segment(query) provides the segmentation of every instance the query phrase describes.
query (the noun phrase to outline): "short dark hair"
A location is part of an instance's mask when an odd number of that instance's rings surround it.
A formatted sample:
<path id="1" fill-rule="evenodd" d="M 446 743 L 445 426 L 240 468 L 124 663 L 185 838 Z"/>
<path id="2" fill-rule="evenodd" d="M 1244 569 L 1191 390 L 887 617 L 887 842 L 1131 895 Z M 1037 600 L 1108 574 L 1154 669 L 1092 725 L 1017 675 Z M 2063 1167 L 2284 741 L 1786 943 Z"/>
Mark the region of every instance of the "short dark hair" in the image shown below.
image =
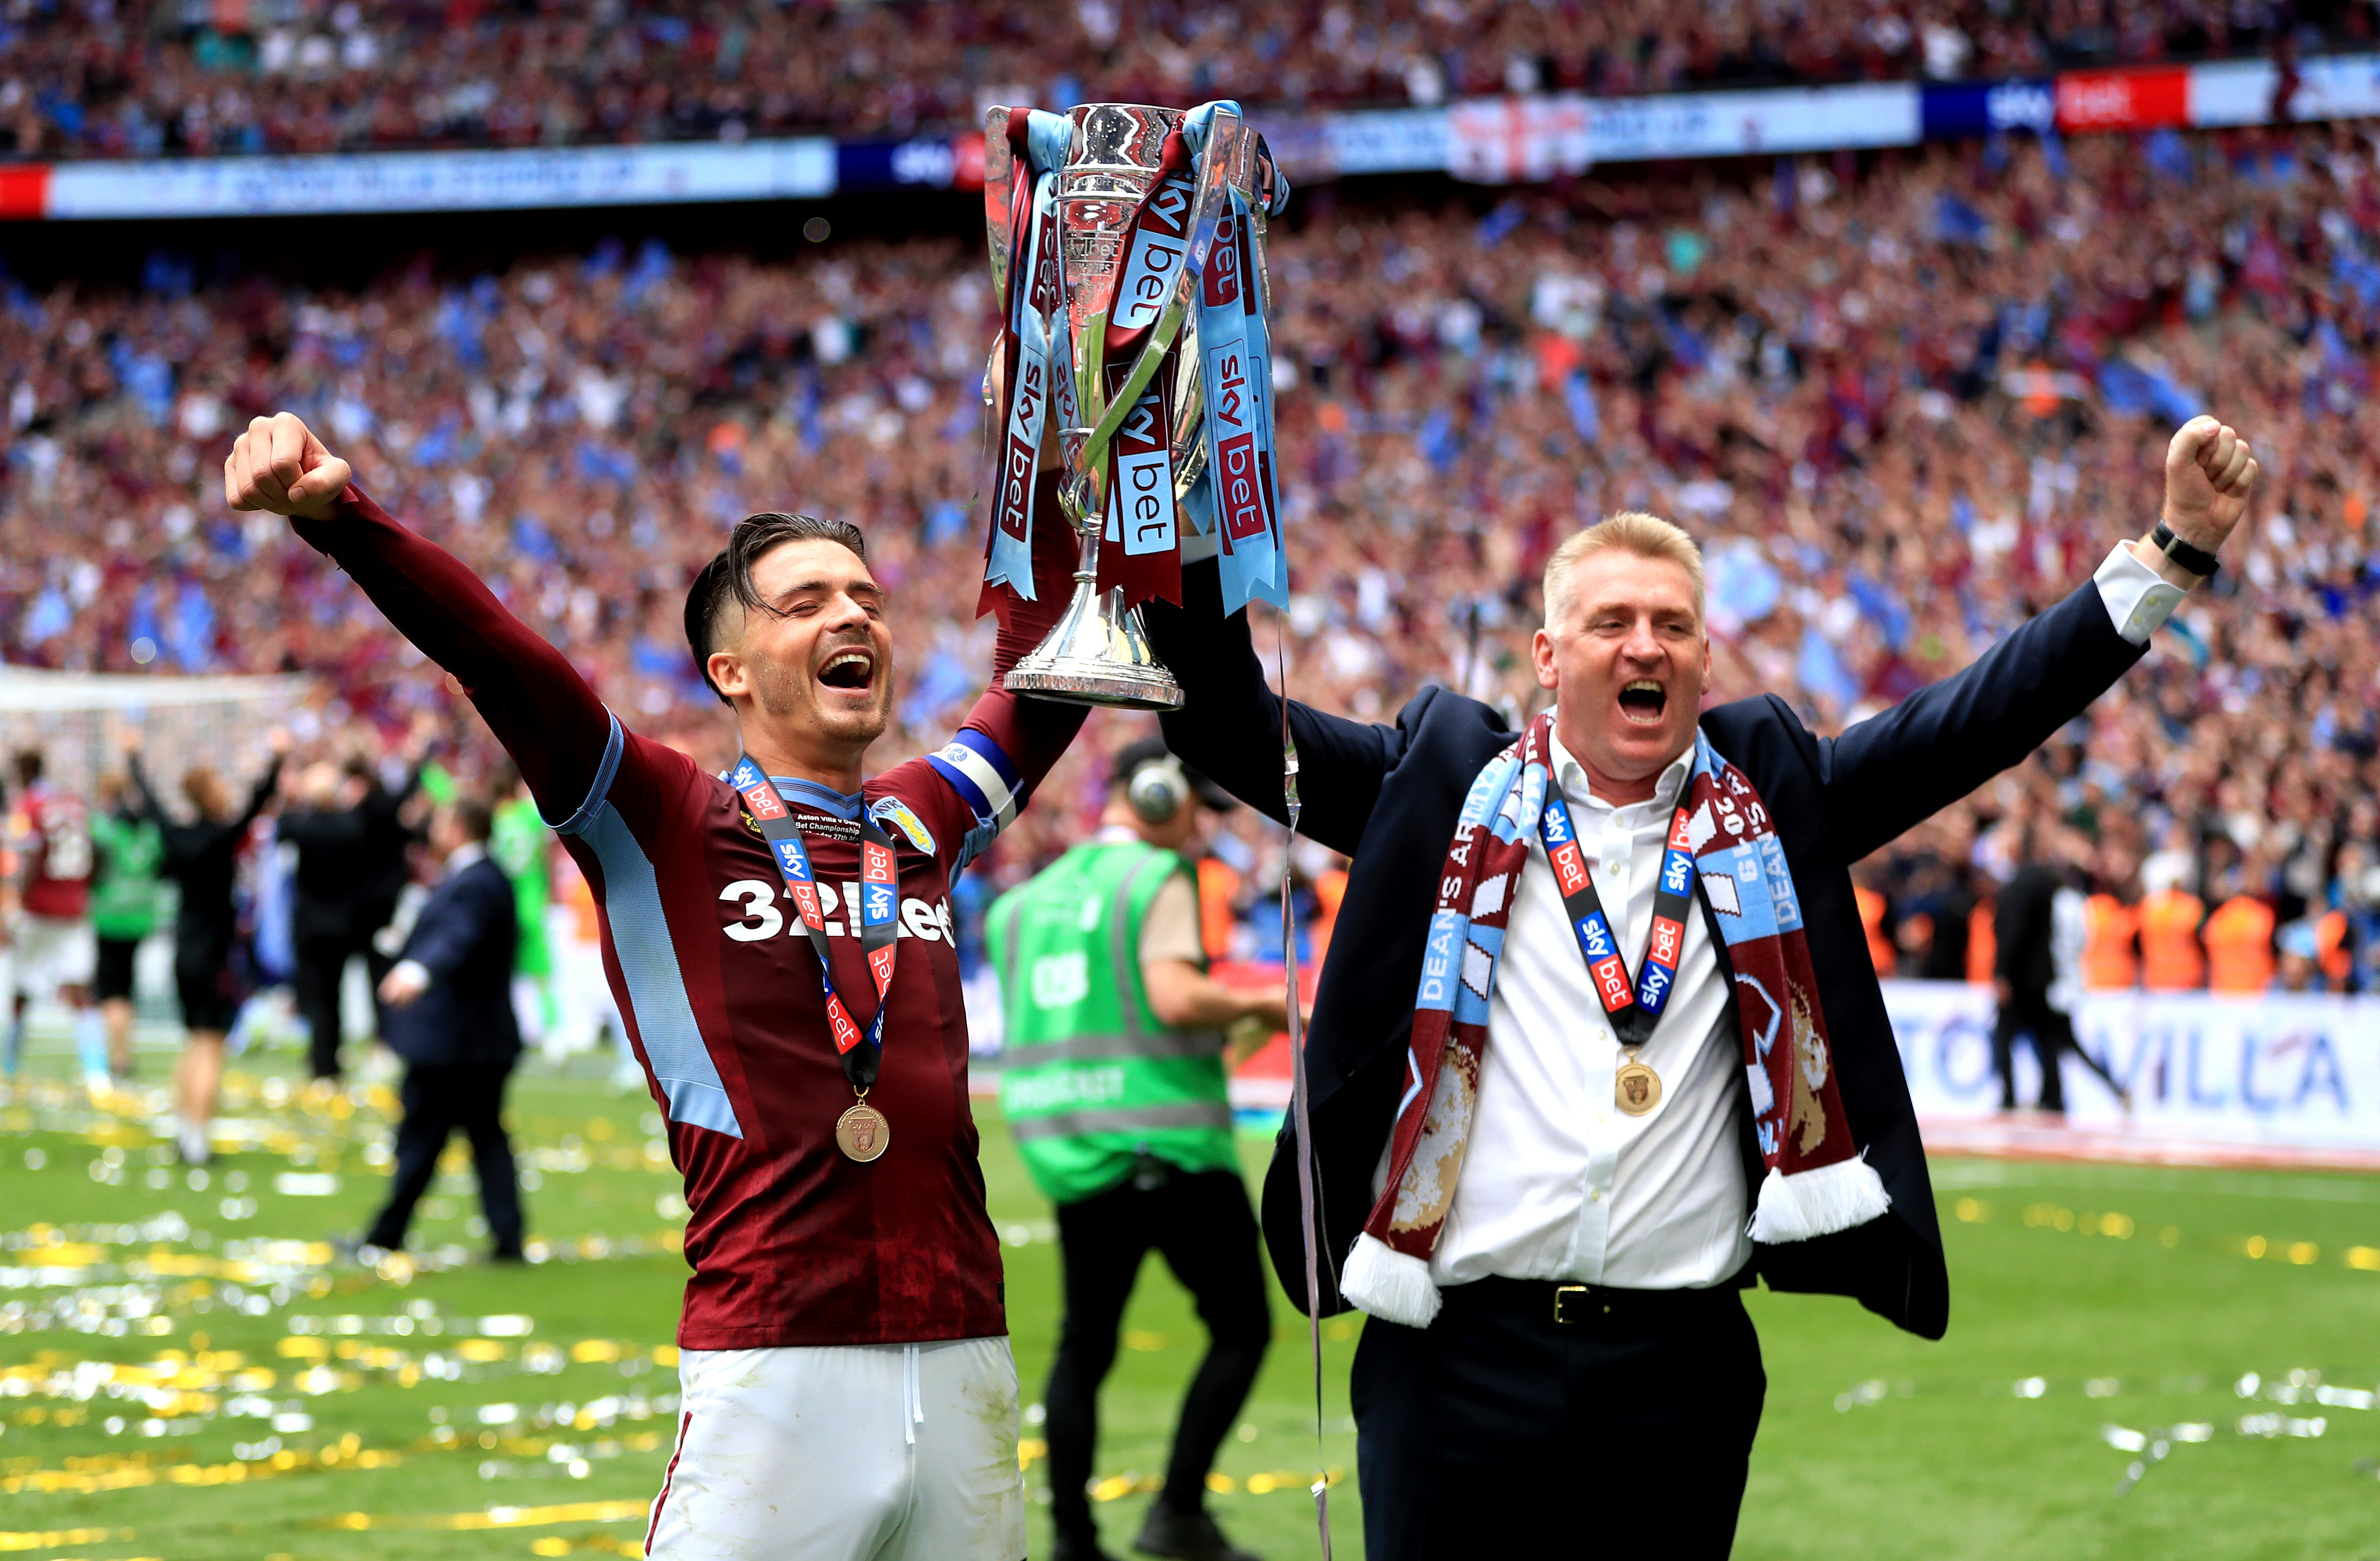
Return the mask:
<path id="1" fill-rule="evenodd" d="M 492 832 L 492 810 L 487 799 L 475 793 L 461 793 L 453 798 L 447 805 L 451 816 L 468 842 L 483 844 L 489 840 Z"/>
<path id="2" fill-rule="evenodd" d="M 709 675 L 707 661 L 715 649 L 715 626 L 720 614 L 732 601 L 748 611 L 771 611 L 752 584 L 752 570 L 761 557 L 783 543 L 820 539 L 842 544 L 865 563 L 868 555 L 860 528 L 847 521 L 780 512 L 764 512 L 748 516 L 736 525 L 726 546 L 698 572 L 689 589 L 685 607 L 684 628 L 699 677 L 722 703 L 730 702 Z"/>
<path id="3" fill-rule="evenodd" d="M 14 757 L 14 766 L 20 785 L 29 787 L 40 781 L 44 774 L 44 756 L 40 750 L 28 749 L 18 751 Z"/>

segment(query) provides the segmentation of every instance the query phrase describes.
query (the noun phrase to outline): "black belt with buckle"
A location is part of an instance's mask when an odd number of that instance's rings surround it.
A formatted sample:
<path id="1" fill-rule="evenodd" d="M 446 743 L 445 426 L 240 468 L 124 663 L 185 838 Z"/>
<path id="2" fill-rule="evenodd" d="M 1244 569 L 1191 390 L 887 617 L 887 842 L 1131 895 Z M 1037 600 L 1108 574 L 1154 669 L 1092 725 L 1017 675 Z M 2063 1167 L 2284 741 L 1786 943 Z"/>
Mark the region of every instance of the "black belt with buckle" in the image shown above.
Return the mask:
<path id="1" fill-rule="evenodd" d="M 1612 1319 L 1655 1317 L 1740 1305 L 1740 1286 L 1730 1283 L 1705 1288 L 1633 1289 L 1548 1280 L 1524 1280 L 1490 1275 L 1477 1281 L 1448 1287 L 1441 1292 L 1449 1306 L 1475 1305 L 1573 1326 Z"/>

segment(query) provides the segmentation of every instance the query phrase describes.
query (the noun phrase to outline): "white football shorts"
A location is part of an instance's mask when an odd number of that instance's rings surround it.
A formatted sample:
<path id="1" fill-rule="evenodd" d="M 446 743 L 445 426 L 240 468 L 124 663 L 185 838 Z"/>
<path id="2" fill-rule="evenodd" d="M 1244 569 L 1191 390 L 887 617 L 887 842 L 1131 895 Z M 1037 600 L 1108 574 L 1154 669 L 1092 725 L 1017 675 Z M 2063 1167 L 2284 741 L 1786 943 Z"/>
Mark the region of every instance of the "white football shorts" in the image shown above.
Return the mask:
<path id="1" fill-rule="evenodd" d="M 1026 1554 L 1024 1486 L 1017 1456 L 1017 1380 L 1008 1338 L 1002 1336 L 911 1345 L 808 1347 L 682 1352 L 680 1424 L 676 1447 L 649 1519 L 645 1555 L 656 1561 L 1023 1561 Z"/>
<path id="2" fill-rule="evenodd" d="M 12 947 L 15 992 L 35 1002 L 56 1000 L 62 986 L 90 987 L 95 978 L 96 939 L 90 921 L 27 913 L 18 917 L 13 928 Z"/>

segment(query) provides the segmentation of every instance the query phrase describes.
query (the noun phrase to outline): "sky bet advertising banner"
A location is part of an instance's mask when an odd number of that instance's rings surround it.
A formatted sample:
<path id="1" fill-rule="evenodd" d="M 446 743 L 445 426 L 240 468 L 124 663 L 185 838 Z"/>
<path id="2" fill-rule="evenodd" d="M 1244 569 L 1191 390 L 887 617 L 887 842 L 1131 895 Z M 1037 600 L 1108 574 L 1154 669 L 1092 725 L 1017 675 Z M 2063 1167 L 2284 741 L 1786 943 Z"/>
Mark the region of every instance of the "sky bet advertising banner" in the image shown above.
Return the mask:
<path id="1" fill-rule="evenodd" d="M 2380 999 L 2279 994 L 2237 998 L 2194 994 L 2103 993 L 2086 995 L 2075 1018 L 2078 1039 L 2132 1093 L 2133 1114 L 2128 1124 L 2115 1097 L 2078 1060 L 2068 1057 L 2062 1072 L 2070 1122 L 2076 1128 L 2121 1129 L 2131 1138 L 2289 1149 L 2380 1151 Z M 1883 990 L 1916 1110 L 1924 1122 L 1985 1118 L 1998 1111 L 2000 1093 L 1989 1047 L 1996 1007 L 1989 988 L 1946 982 L 1886 982 Z M 2038 1071 L 2022 1038 L 2016 1047 L 2021 1104 L 2037 1100 Z"/>

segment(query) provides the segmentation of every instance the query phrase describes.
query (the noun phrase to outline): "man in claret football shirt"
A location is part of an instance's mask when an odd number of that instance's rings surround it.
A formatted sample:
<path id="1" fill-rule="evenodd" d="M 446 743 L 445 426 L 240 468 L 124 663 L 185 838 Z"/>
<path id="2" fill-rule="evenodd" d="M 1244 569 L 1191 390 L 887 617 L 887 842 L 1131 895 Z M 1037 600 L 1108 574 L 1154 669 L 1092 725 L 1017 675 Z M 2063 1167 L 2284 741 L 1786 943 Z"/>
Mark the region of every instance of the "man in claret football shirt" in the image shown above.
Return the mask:
<path id="1" fill-rule="evenodd" d="M 680 1326 L 682 1415 L 676 1446 L 650 1521 L 646 1554 L 663 1558 L 800 1557 L 807 1561 L 1020 1561 L 1026 1551 L 1013 1362 L 966 1086 L 967 1039 L 948 898 L 950 881 L 1008 822 L 1081 725 L 1082 710 L 1008 695 L 1000 675 L 1054 622 L 1066 599 L 1072 549 L 1062 527 L 1037 540 L 1038 602 L 1016 606 L 999 633 L 992 682 L 950 745 L 863 782 L 862 757 L 887 724 L 893 691 L 892 631 L 856 527 L 790 515 L 747 518 L 694 583 L 686 610 L 689 641 L 707 682 L 735 710 L 744 757 L 727 781 L 622 726 L 565 658 L 514 619 L 460 562 L 385 516 L 297 417 L 254 421 L 225 463 L 230 503 L 285 515 L 469 694 L 599 896 L 605 968 L 685 1177 L 690 1277 Z"/>
<path id="2" fill-rule="evenodd" d="M 18 909 L 11 943 L 14 990 L 0 1067 L 12 1082 L 18 1069 L 29 1006 L 35 998 L 58 1000 L 67 1008 L 84 1083 L 95 1096 L 112 1087 L 103 1021 L 92 996 L 97 945 L 89 909 L 95 860 L 86 807 L 80 799 L 49 783 L 42 752 L 29 749 L 17 754 L 13 762 L 20 791 L 9 822 L 19 861 Z"/>

